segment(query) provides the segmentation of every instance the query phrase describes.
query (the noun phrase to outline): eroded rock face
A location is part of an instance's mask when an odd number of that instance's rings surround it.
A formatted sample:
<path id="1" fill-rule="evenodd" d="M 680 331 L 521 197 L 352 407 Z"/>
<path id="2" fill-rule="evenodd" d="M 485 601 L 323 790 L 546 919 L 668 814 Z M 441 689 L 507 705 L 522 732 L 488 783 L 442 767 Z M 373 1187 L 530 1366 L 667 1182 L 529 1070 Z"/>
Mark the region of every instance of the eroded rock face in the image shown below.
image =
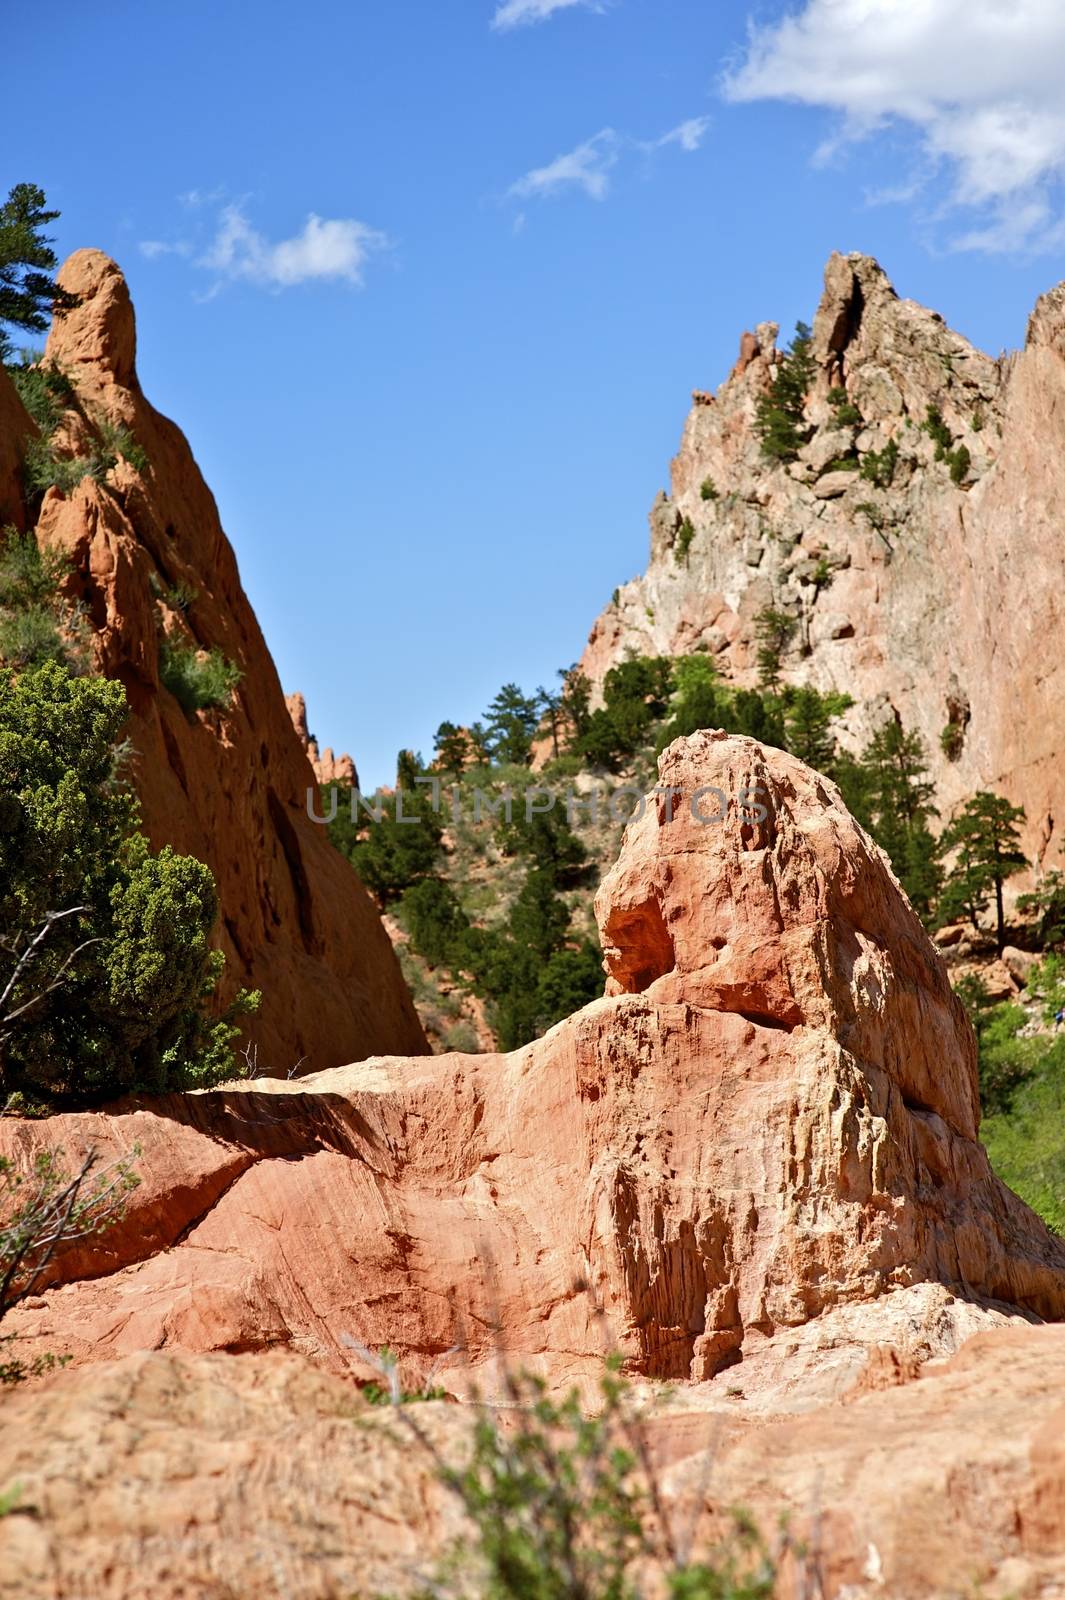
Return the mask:
<path id="1" fill-rule="evenodd" d="M 841 725 L 844 745 L 859 750 L 883 720 L 895 713 L 924 739 L 943 813 L 981 787 L 992 787 L 1027 810 L 1026 848 L 1035 861 L 1052 860 L 1065 807 L 1064 665 L 1045 645 L 1065 623 L 1065 553 L 1060 536 L 1065 496 L 1065 285 L 1043 296 L 1033 314 L 1024 351 L 996 361 L 977 350 L 930 311 L 897 295 L 880 267 L 869 256 L 832 256 L 813 330 L 818 377 L 807 411 L 816 436 L 790 467 L 766 460 L 754 429 L 756 408 L 779 359 L 774 324 L 744 336 L 738 365 L 714 396 L 696 396 L 672 470 L 672 491 L 651 509 L 651 563 L 645 576 L 625 585 L 595 624 L 581 664 L 596 682 L 631 649 L 659 655 L 707 649 L 730 680 L 746 687 L 756 680 L 754 616 L 766 605 L 787 611 L 799 622 L 784 678 L 851 694 L 858 704 Z M 939 410 L 955 450 L 966 448 L 971 463 L 957 484 L 924 427 L 930 405 Z M 891 447 L 899 453 L 890 483 L 837 469 L 838 458 L 849 454 L 869 467 Z M 830 389 L 842 388 L 862 419 L 841 424 Z M 684 560 L 675 558 L 676 534 L 687 517 L 696 530 Z M 939 741 L 948 726 L 956 736 L 949 756 Z"/>
<path id="2" fill-rule="evenodd" d="M 305 697 L 299 692 L 286 696 L 286 704 L 293 727 L 305 750 L 319 785 L 326 786 L 335 784 L 353 788 L 359 788 L 358 774 L 353 758 L 347 752 L 335 757 L 332 747 L 326 747 L 320 751 L 317 740 L 309 734 Z"/>
<path id="3" fill-rule="evenodd" d="M 977 1132 L 974 1038 L 940 961 L 879 853 L 846 812 L 835 789 L 796 760 L 742 738 L 703 734 L 674 743 L 660 759 L 661 788 L 677 791 L 671 817 L 662 794 L 629 826 L 618 864 L 596 899 L 612 993 L 513 1055 L 374 1060 L 293 1082 L 260 1082 L 42 1123 L 0 1122 L 0 1144 L 24 1157 L 42 1142 L 114 1153 L 140 1143 L 143 1180 L 124 1225 L 55 1267 L 56 1286 L 9 1317 L 29 1349 L 62 1349 L 87 1362 L 159 1346 L 234 1351 L 287 1342 L 338 1371 L 351 1367 L 344 1336 L 441 1361 L 452 1382 L 490 1362 L 497 1340 L 556 1379 L 595 1369 L 607 1338 L 644 1377 L 707 1380 L 731 1365 L 774 1393 L 809 1368 L 818 1341 L 853 1352 L 832 1380 L 844 1388 L 871 1344 L 890 1342 L 918 1361 L 947 1352 L 988 1319 L 1065 1315 L 1065 1246 L 992 1175 Z M 711 815 L 716 791 L 725 796 L 723 822 L 700 823 L 691 806 Z"/>
<path id="4" fill-rule="evenodd" d="M 151 464 L 142 474 L 121 460 L 104 487 L 88 477 L 68 495 L 47 491 L 36 523 L 41 543 L 64 551 L 73 565 L 72 597 L 83 601 L 92 630 L 93 669 L 122 681 L 129 699 L 133 773 L 149 837 L 206 860 L 214 872 L 223 908 L 219 939 L 227 957 L 226 994 L 243 985 L 263 990 L 262 1013 L 247 1026 L 262 1074 L 329 1066 L 385 1049 L 416 1053 L 427 1045 L 376 909 L 304 808 L 316 779 L 290 721 L 276 671 L 246 596 L 215 505 L 182 433 L 148 404 L 136 378 L 134 314 L 119 267 L 98 251 L 82 250 L 59 273 L 62 284 L 82 297 L 79 308 L 54 321 L 46 354 L 70 376 L 84 411 L 127 427 Z M 230 707 L 186 713 L 160 682 L 159 647 L 164 632 L 202 650 L 218 648 L 243 674 Z M 8 451 L 32 428 L 6 376 L 0 371 L 0 496 L 6 491 Z M 72 412 L 61 428 L 76 447 L 81 424 Z"/>

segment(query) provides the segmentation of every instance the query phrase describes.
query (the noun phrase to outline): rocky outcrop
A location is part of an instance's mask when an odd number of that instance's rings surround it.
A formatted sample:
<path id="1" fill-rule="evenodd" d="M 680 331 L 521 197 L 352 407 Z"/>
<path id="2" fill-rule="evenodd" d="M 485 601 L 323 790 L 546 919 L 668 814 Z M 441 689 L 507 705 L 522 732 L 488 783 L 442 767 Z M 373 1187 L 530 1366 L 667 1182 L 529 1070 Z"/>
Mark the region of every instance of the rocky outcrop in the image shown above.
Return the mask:
<path id="1" fill-rule="evenodd" d="M 143 1353 L 0 1395 L 0 1485 L 17 1487 L 16 1510 L 0 1520 L 0 1597 L 11 1600 L 227 1600 L 246 1593 L 283 1594 L 293 1600 L 346 1600 L 354 1594 L 405 1594 L 423 1587 L 464 1524 L 429 1459 L 393 1417 L 361 1402 L 350 1379 L 322 1372 L 289 1351 L 224 1357 L 169 1350 Z M 764 1419 L 753 1413 L 745 1390 L 676 1393 L 646 1411 L 643 1428 L 668 1514 L 699 1556 L 727 1526 L 727 1507 L 743 1505 L 773 1543 L 782 1513 L 806 1557 L 780 1571 L 779 1600 L 814 1594 L 829 1600 L 949 1600 L 976 1593 L 998 1600 L 1046 1600 L 1058 1593 L 1065 1554 L 1065 1328 L 1027 1328 L 982 1334 L 948 1362 L 926 1365 L 915 1383 L 886 1350 L 869 1361 L 867 1387 L 849 1403 Z M 418 1405 L 418 1427 L 445 1460 L 464 1461 L 472 1419 L 466 1406 Z"/>
<path id="2" fill-rule="evenodd" d="M 0 1143 L 23 1160 L 43 1142 L 110 1153 L 140 1145 L 142 1181 L 123 1225 L 55 1265 L 52 1287 L 5 1322 L 32 1350 L 61 1350 L 90 1363 L 158 1346 L 235 1351 L 288 1343 L 340 1372 L 352 1368 L 345 1337 L 440 1363 L 446 1382 L 491 1366 L 497 1343 L 559 1380 L 594 1368 L 609 1337 L 636 1375 L 702 1382 L 733 1366 L 755 1391 L 842 1392 L 864 1366 L 870 1345 L 888 1342 L 913 1362 L 948 1353 L 971 1331 L 1009 1319 L 1065 1317 L 1065 1246 L 994 1177 L 978 1141 L 974 1038 L 939 959 L 878 851 L 848 815 L 836 790 L 796 760 L 745 739 L 700 733 L 663 753 L 660 791 L 628 828 L 619 863 L 596 897 L 611 993 L 513 1055 L 380 1058 L 293 1082 L 255 1083 L 42 1123 L 0 1122 Z M 836 1355 L 815 1383 L 816 1350 L 827 1343 Z"/>
<path id="3" fill-rule="evenodd" d="M 1027 852 L 1038 862 L 1056 855 L 1065 803 L 1065 668 L 1045 646 L 1065 622 L 1065 559 L 1060 534 L 1065 498 L 1065 286 L 1044 295 L 1033 314 L 1024 351 L 992 361 L 927 309 L 898 297 L 881 268 L 866 255 L 835 256 L 829 262 L 813 332 L 818 378 L 807 410 L 816 433 L 791 466 L 767 462 L 754 429 L 756 406 L 776 368 L 778 328 L 769 322 L 743 338 L 738 366 L 714 396 L 697 395 L 672 470 L 672 488 L 651 511 L 651 561 L 646 575 L 623 586 L 594 626 L 582 665 L 596 682 L 630 649 L 667 654 L 709 650 L 728 679 L 743 686 L 755 682 L 755 616 L 766 605 L 790 612 L 798 624 L 784 678 L 850 693 L 858 704 L 842 723 L 842 742 L 857 750 L 892 713 L 921 734 L 928 751 L 943 813 L 980 787 L 993 787 L 1027 810 Z M 949 458 L 941 460 L 925 425 L 930 405 L 936 408 L 950 437 Z M 676 543 L 685 518 L 695 530 L 689 545 Z M 843 388 L 846 410 L 828 395 Z M 882 453 L 898 450 L 893 472 Z"/>
<path id="4" fill-rule="evenodd" d="M 422 1032 L 374 906 L 304 808 L 315 777 L 291 724 L 274 666 L 244 590 L 212 496 L 181 432 L 146 401 L 136 377 L 134 314 L 125 282 L 117 266 L 99 251 L 82 250 L 59 273 L 62 284 L 81 298 L 78 308 L 54 320 L 46 354 L 74 383 L 79 410 L 69 411 L 56 438 L 76 453 L 91 421 L 103 419 L 128 429 L 149 460 L 143 472 L 121 459 L 101 483 L 88 476 L 67 496 L 52 488 L 45 495 L 35 524 L 40 542 L 64 552 L 72 563 L 71 598 L 82 602 L 91 626 L 93 669 L 122 681 L 128 695 L 132 770 L 148 835 L 208 862 L 217 880 L 223 910 L 218 939 L 227 956 L 226 993 L 244 985 L 263 991 L 262 1013 L 248 1027 L 261 1072 L 284 1074 L 293 1068 L 330 1066 L 380 1050 L 424 1050 Z M 160 680 L 159 651 L 164 636 L 201 653 L 215 648 L 240 670 L 240 681 L 229 707 L 185 711 Z M 0 495 L 5 491 L 7 454 L 32 427 L 5 375 L 0 372 Z"/>
<path id="5" fill-rule="evenodd" d="M 317 740 L 309 733 L 305 698 L 299 692 L 286 696 L 286 704 L 293 727 L 310 761 L 316 780 L 320 786 L 336 784 L 351 788 L 359 788 L 358 774 L 353 758 L 347 752 L 336 757 L 330 746 L 320 752 Z"/>
<path id="6" fill-rule="evenodd" d="M 616 1345 L 633 1380 L 664 1502 L 700 1540 L 713 1540 L 732 1504 L 751 1509 L 771 1536 L 785 1512 L 807 1568 L 782 1568 L 780 1596 L 1043 1595 L 1065 1556 L 1065 1458 L 1061 1450 L 1065 1330 L 1030 1324 L 1065 1317 L 1065 1246 L 993 1176 L 978 1141 L 973 1037 L 941 963 L 878 850 L 848 815 L 835 788 L 794 759 L 745 739 L 703 732 L 664 751 L 658 788 L 632 823 L 596 904 L 609 975 L 607 996 L 511 1056 L 382 1057 L 296 1081 L 261 1081 L 38 1122 L 0 1119 L 0 1152 L 26 1164 L 44 1144 L 109 1156 L 137 1146 L 140 1182 L 119 1225 L 57 1257 L 40 1292 L 4 1318 L 23 1358 L 47 1350 L 73 1357 L 73 1368 L 0 1399 L 0 1491 L 18 1483 L 16 1511 L 0 1519 L 0 1596 L 217 1600 L 263 1586 L 308 1600 L 413 1589 L 462 1527 L 435 1462 L 464 1459 L 472 1413 L 465 1405 L 418 1406 L 424 1448 L 355 1392 L 374 1373 L 361 1351 L 389 1345 L 411 1389 L 431 1378 L 456 1398 L 499 1393 L 499 1351 L 557 1383 L 592 1380 L 606 1346 Z"/>

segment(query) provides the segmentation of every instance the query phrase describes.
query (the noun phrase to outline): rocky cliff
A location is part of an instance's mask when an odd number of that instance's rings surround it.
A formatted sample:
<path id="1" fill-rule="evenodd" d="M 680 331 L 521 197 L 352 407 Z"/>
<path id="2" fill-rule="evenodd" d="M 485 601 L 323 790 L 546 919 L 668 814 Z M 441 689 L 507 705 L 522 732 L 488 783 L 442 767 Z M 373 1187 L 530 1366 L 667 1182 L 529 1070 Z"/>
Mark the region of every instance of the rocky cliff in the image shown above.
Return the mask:
<path id="1" fill-rule="evenodd" d="M 73 382 L 78 408 L 66 412 L 57 437 L 72 455 L 84 444 L 85 417 L 123 425 L 148 456 L 143 472 L 121 459 L 101 483 L 88 476 L 67 494 L 49 488 L 38 510 L 23 499 L 17 467 L 21 442 L 35 431 L 5 373 L 0 372 L 0 522 L 35 523 L 40 543 L 65 552 L 72 566 L 71 597 L 83 603 L 91 631 L 92 667 L 124 683 L 130 706 L 131 771 L 141 800 L 145 828 L 156 846 L 166 842 L 209 863 L 216 877 L 223 909 L 218 939 L 227 956 L 226 993 L 242 985 L 262 989 L 262 1011 L 247 1029 L 258 1048 L 258 1070 L 273 1074 L 330 1066 L 385 1050 L 416 1052 L 427 1047 L 375 906 L 305 811 L 305 796 L 316 779 L 290 719 L 274 666 L 240 579 L 215 503 L 180 430 L 149 405 L 136 376 L 134 312 L 120 269 L 99 251 L 81 250 L 64 265 L 59 281 L 81 298 L 78 308 L 54 321 L 46 356 Z M 159 649 L 164 635 L 201 651 L 218 650 L 241 672 L 229 707 L 186 712 L 160 682 Z"/>
<path id="2" fill-rule="evenodd" d="M 49 1350 L 73 1357 L 73 1369 L 0 1401 L 0 1487 L 17 1481 L 28 1513 L 0 1518 L 0 1594 L 32 1599 L 73 1594 L 225 1597 L 264 1584 L 307 1599 L 410 1591 L 459 1526 L 429 1455 L 359 1402 L 356 1385 L 374 1374 L 358 1347 L 390 1346 L 415 1386 L 431 1371 L 453 1396 L 498 1393 L 500 1348 L 556 1383 L 592 1378 L 611 1343 L 625 1356 L 670 1506 L 704 1534 L 732 1503 L 750 1507 L 770 1532 L 783 1511 L 817 1563 L 819 1587 L 783 1577 L 780 1596 L 1043 1595 L 1065 1552 L 1065 1459 L 1061 1447 L 1062 1329 L 1031 1324 L 1065 1318 L 1065 1246 L 993 1176 L 978 1140 L 973 1036 L 941 962 L 876 847 L 848 815 L 836 789 L 794 759 L 747 739 L 700 732 L 663 753 L 660 788 L 628 828 L 618 863 L 596 897 L 611 992 L 512 1056 L 385 1057 L 291 1082 L 264 1081 L 37 1122 L 0 1119 L 0 1150 L 24 1165 L 44 1143 L 110 1154 L 138 1143 L 140 1184 L 120 1225 L 56 1258 L 43 1291 L 4 1318 L 22 1356 Z M 458 1406 L 417 1408 L 446 1459 L 462 1459 L 471 1413 Z M 713 811 L 707 785 L 728 796 L 722 823 L 699 821 Z"/>
<path id="3" fill-rule="evenodd" d="M 806 410 L 815 434 L 790 466 L 767 460 L 754 426 L 757 405 L 777 368 L 777 327 L 770 322 L 743 336 L 738 364 L 716 393 L 697 392 L 673 466 L 671 493 L 659 496 L 651 512 L 651 561 L 645 576 L 623 585 L 593 628 L 582 666 L 596 681 L 629 650 L 660 654 L 710 650 L 728 679 L 745 686 L 755 681 L 755 615 L 767 605 L 790 613 L 799 624 L 785 664 L 785 680 L 851 693 L 858 705 L 843 723 L 843 742 L 859 749 L 879 722 L 894 713 L 925 739 L 943 813 L 980 787 L 993 787 L 1027 810 L 1027 852 L 1039 861 L 1057 853 L 1065 810 L 1065 666 L 1048 644 L 1060 634 L 1065 611 L 1065 284 L 1044 295 L 1031 317 L 1025 350 L 994 361 L 949 329 L 937 314 L 898 296 L 876 262 L 862 255 L 832 256 L 812 340 L 818 376 Z M 951 438 L 947 460 L 924 428 L 932 405 Z M 890 449 L 898 452 L 893 472 L 875 480 L 857 470 Z M 950 754 L 940 745 L 948 727 Z"/>

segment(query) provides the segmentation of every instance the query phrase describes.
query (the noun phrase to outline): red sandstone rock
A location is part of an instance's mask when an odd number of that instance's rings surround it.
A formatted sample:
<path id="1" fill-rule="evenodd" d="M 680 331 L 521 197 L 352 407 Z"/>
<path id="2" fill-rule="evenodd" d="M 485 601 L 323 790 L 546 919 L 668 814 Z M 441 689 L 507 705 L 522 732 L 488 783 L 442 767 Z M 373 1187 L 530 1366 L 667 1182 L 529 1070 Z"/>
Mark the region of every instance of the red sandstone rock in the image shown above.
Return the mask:
<path id="1" fill-rule="evenodd" d="M 73 597 L 82 600 L 91 623 L 94 669 L 122 680 L 129 697 L 133 771 L 148 836 L 205 860 L 215 873 L 223 909 L 218 939 L 227 956 L 226 995 L 242 984 L 263 990 L 263 1010 L 246 1030 L 258 1047 L 259 1072 L 284 1074 L 299 1062 L 319 1068 L 387 1049 L 417 1052 L 427 1046 L 376 909 L 304 808 L 315 777 L 292 727 L 273 663 L 246 596 L 216 506 L 179 429 L 149 406 L 136 378 L 134 314 L 125 281 L 116 265 L 97 250 L 81 250 L 65 263 L 59 280 L 82 298 L 78 308 L 54 321 L 46 353 L 72 378 L 81 405 L 129 428 L 151 463 L 143 475 L 121 460 L 104 486 L 86 478 L 69 496 L 47 491 L 36 528 L 41 542 L 65 552 L 74 566 Z M 202 648 L 218 647 L 243 673 L 231 707 L 186 714 L 160 683 L 158 657 L 163 630 Z M 10 495 L 12 445 L 33 429 L 6 376 L 0 371 L 0 499 Z"/>
<path id="2" fill-rule="evenodd" d="M 331 747 L 326 747 L 320 754 L 317 740 L 309 735 L 305 700 L 303 694 L 295 693 L 286 697 L 286 705 L 294 728 L 307 754 L 319 785 L 324 786 L 335 784 L 353 788 L 359 788 L 358 774 L 353 758 L 347 753 L 335 757 Z"/>
<path id="3" fill-rule="evenodd" d="M 990 1315 L 1061 1316 L 1065 1310 L 1065 1248 L 992 1174 L 978 1141 L 974 1038 L 942 965 L 881 855 L 847 814 L 836 789 L 794 759 L 745 739 L 702 734 L 674 743 L 660 760 L 661 783 L 681 791 L 671 821 L 663 798 L 629 826 L 619 861 L 596 900 L 613 993 L 513 1055 L 374 1060 L 293 1082 L 262 1082 L 45 1123 L 0 1122 L 0 1143 L 23 1152 L 58 1141 L 73 1158 L 91 1142 L 108 1153 L 141 1143 L 145 1178 L 122 1228 L 55 1269 L 64 1283 L 11 1313 L 10 1326 L 33 1349 L 62 1349 L 87 1362 L 171 1343 L 192 1350 L 242 1350 L 287 1341 L 341 1371 L 350 1363 L 341 1335 L 408 1354 L 451 1350 L 444 1372 L 484 1365 L 500 1326 L 508 1349 L 559 1379 L 597 1363 L 607 1326 L 634 1373 L 703 1380 L 736 1362 L 766 1394 L 799 1380 L 811 1394 L 819 1339 L 851 1353 L 834 1368 L 833 1393 L 869 1344 L 919 1345 L 921 1358 L 946 1353 Z M 723 824 L 700 826 L 689 804 L 707 786 L 766 807 L 763 821 L 745 821 L 732 804 Z"/>

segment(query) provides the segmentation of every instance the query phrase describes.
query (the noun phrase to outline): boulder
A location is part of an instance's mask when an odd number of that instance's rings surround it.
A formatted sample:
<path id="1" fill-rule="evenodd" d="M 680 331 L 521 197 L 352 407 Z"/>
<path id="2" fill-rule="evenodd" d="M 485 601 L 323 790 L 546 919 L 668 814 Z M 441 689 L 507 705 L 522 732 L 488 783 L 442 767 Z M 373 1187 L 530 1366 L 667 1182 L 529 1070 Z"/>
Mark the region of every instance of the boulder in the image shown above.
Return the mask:
<path id="1" fill-rule="evenodd" d="M 556 1381 L 596 1369 L 606 1337 L 636 1375 L 701 1382 L 734 1365 L 766 1392 L 807 1385 L 825 1341 L 839 1352 L 831 1386 L 844 1389 L 872 1343 L 917 1343 L 926 1357 L 949 1352 L 988 1317 L 1056 1318 L 1065 1312 L 1065 1246 L 993 1176 L 979 1141 L 974 1037 L 942 964 L 879 851 L 851 818 L 833 785 L 793 758 L 744 738 L 704 733 L 671 744 L 659 762 L 659 789 L 628 826 L 618 862 L 596 896 L 609 994 L 510 1056 L 383 1057 L 295 1081 L 260 1081 L 41 1122 L 0 1121 L 0 1148 L 26 1162 L 41 1145 L 61 1143 L 71 1160 L 91 1145 L 108 1155 L 140 1145 L 142 1182 L 120 1227 L 54 1263 L 52 1286 L 7 1319 L 29 1353 L 49 1349 L 92 1363 L 150 1347 L 242 1351 L 285 1342 L 340 1372 L 351 1368 L 345 1336 L 407 1356 L 437 1354 L 449 1382 L 490 1381 L 497 1342 Z"/>

